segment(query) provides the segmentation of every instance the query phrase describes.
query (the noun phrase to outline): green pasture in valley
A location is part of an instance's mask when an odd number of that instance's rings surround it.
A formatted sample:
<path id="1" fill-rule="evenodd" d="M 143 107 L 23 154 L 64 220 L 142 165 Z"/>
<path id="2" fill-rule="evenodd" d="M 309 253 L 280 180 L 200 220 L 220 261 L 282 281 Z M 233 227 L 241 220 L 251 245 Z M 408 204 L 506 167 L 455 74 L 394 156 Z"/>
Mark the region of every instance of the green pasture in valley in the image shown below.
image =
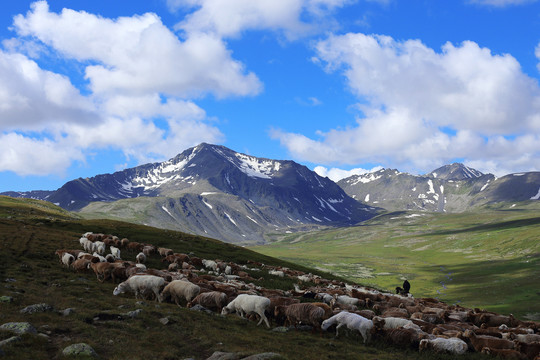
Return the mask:
<path id="1" fill-rule="evenodd" d="M 358 226 L 307 233 L 290 234 L 281 237 L 277 236 L 267 245 L 252 247 L 255 251 L 295 263 L 329 272 L 352 281 L 387 291 L 392 291 L 406 279 L 412 284 L 411 293 L 417 297 L 435 297 L 451 304 L 483 308 L 501 313 L 512 313 L 518 317 L 540 320 L 540 211 L 535 201 L 516 205 L 508 204 L 467 213 L 451 214 L 412 212 L 398 212 L 381 215 Z"/>

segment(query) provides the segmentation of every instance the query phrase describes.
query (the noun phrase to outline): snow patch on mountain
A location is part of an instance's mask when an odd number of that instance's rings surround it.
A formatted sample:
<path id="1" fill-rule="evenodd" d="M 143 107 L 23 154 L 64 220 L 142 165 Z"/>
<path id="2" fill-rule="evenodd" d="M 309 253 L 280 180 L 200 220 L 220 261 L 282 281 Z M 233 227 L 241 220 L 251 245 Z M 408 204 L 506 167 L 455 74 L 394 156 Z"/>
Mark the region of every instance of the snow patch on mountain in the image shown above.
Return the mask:
<path id="1" fill-rule="evenodd" d="M 537 194 L 534 196 L 529 199 L 531 200 L 539 200 L 540 198 L 540 189 L 539 189 Z"/>

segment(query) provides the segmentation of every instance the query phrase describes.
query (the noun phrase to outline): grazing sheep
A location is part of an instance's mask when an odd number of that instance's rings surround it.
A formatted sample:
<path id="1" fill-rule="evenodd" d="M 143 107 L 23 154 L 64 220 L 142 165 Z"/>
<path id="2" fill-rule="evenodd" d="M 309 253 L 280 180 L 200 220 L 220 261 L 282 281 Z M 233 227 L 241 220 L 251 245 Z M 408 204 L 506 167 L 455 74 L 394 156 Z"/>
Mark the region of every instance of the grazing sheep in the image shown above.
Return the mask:
<path id="1" fill-rule="evenodd" d="M 140 264 L 142 264 L 146 262 L 146 256 L 145 254 L 141 252 L 142 253 L 137 254 L 136 258 L 136 262 Z"/>
<path id="2" fill-rule="evenodd" d="M 254 313 L 260 316 L 260 320 L 257 324 L 257 326 L 261 324 L 263 320 L 269 329 L 270 327 L 269 321 L 265 315 L 265 311 L 270 307 L 270 299 L 265 297 L 256 295 L 240 294 L 226 306 L 222 308 L 221 314 L 224 315 L 235 312 L 243 318 L 247 315 Z"/>
<path id="3" fill-rule="evenodd" d="M 205 268 L 209 269 L 207 270 L 213 270 L 211 271 L 217 272 L 218 268 L 218 266 L 216 262 L 212 260 L 203 259 L 202 262 Z"/>
<path id="4" fill-rule="evenodd" d="M 163 299 L 167 299 L 169 296 L 180 307 L 180 301 L 184 301 L 189 302 L 195 298 L 200 292 L 200 287 L 188 281 L 180 280 L 174 280 L 166 285 L 162 292 Z"/>
<path id="5" fill-rule="evenodd" d="M 121 254 L 120 249 L 114 246 L 110 246 L 110 251 L 112 255 L 113 255 L 115 259 L 121 259 Z"/>
<path id="6" fill-rule="evenodd" d="M 383 318 L 378 316 L 376 316 L 372 319 L 373 321 L 375 326 L 379 328 L 387 329 L 396 328 L 402 327 L 407 325 L 416 328 L 420 329 L 421 328 L 417 325 L 416 325 L 410 320 L 402 318 L 392 317 Z"/>
<path id="7" fill-rule="evenodd" d="M 100 255 L 104 255 L 105 253 L 106 246 L 104 242 L 100 241 L 96 241 L 94 244 L 94 251 L 98 253 Z"/>
<path id="8" fill-rule="evenodd" d="M 348 307 L 355 306 L 360 306 L 361 304 L 361 300 L 357 298 L 348 296 L 349 295 L 337 295 L 333 297 L 335 301 L 330 304 L 332 307 L 336 304 L 342 306 Z"/>
<path id="9" fill-rule="evenodd" d="M 489 336 L 483 336 L 479 335 L 477 336 L 474 332 L 470 330 L 466 330 L 463 334 L 463 336 L 469 338 L 470 341 L 475 351 L 479 352 L 485 347 L 492 349 L 514 349 L 514 344 L 512 341 Z"/>
<path id="10" fill-rule="evenodd" d="M 160 256 L 165 257 L 168 255 L 173 255 L 174 253 L 175 252 L 171 249 L 167 248 L 159 247 L 157 250 Z"/>
<path id="11" fill-rule="evenodd" d="M 322 330 L 326 331 L 330 326 L 337 324 L 336 329 L 336 337 L 338 337 L 338 331 L 340 327 L 345 326 L 351 330 L 357 330 L 361 335 L 365 344 L 370 338 L 370 334 L 373 327 L 373 323 L 371 320 L 367 319 L 360 315 L 354 313 L 350 313 L 346 311 L 343 311 L 323 321 L 321 326 Z"/>
<path id="12" fill-rule="evenodd" d="M 431 349 L 436 352 L 441 353 L 448 353 L 452 354 L 461 355 L 466 353 L 468 349 L 467 343 L 462 340 L 458 338 L 437 338 L 433 339 L 422 339 L 419 344 L 419 352 L 427 349 Z"/>
<path id="13" fill-rule="evenodd" d="M 75 261 L 75 257 L 71 254 L 67 253 L 64 253 L 62 256 L 62 263 L 67 267 L 68 267 Z"/>
<path id="14" fill-rule="evenodd" d="M 218 312 L 222 311 L 223 307 L 227 305 L 227 298 L 226 294 L 218 291 L 208 291 L 210 292 L 205 292 L 198 295 L 191 301 L 187 305 L 188 309 L 192 307 L 192 306 L 197 304 L 209 309 L 213 310 L 217 310 Z"/>
<path id="15" fill-rule="evenodd" d="M 149 275 L 134 275 L 118 285 L 113 291 L 113 295 L 118 295 L 122 293 L 132 292 L 135 293 L 135 299 L 140 298 L 138 297 L 146 292 L 152 291 L 156 298 L 159 302 L 162 302 L 162 298 L 160 292 L 165 284 L 165 280 L 159 276 Z"/>
<path id="16" fill-rule="evenodd" d="M 313 303 L 300 303 L 296 304 L 292 304 L 286 307 L 284 313 L 286 317 L 289 324 L 294 325 L 296 329 L 298 323 L 301 323 L 313 326 L 313 330 L 318 329 L 321 331 L 321 324 L 324 319 L 325 312 L 322 308 L 312 304 Z M 274 311 L 279 313 L 281 307 L 278 306 Z"/>
<path id="17" fill-rule="evenodd" d="M 532 359 L 537 360 L 540 356 L 540 342 L 529 343 L 531 344 L 520 342 L 514 339 L 515 346 L 517 351 L 518 351 L 525 354 L 529 359 Z"/>
<path id="18" fill-rule="evenodd" d="M 523 343 L 527 343 L 529 344 L 535 342 L 539 342 L 540 344 L 540 334 L 518 334 L 510 333 L 510 339 L 512 340 L 516 340 Z"/>
<path id="19" fill-rule="evenodd" d="M 91 262 L 91 261 L 87 259 L 82 258 L 75 260 L 72 264 L 72 268 L 77 272 L 85 271 L 89 269 Z"/>
<path id="20" fill-rule="evenodd" d="M 332 300 L 334 300 L 334 298 L 332 295 L 325 293 L 318 293 L 315 295 L 315 299 L 318 299 L 325 303 L 330 305 L 332 304 Z"/>
<path id="21" fill-rule="evenodd" d="M 281 306 L 285 306 L 300 302 L 300 300 L 295 298 L 278 296 L 268 298 L 270 299 L 270 305 L 267 311 L 269 313 L 269 317 L 275 319 L 276 323 L 280 325 L 283 325 L 286 319 L 284 312 L 280 313 L 276 316 L 275 311 L 276 307 Z"/>
<path id="22" fill-rule="evenodd" d="M 406 326 L 402 328 L 381 330 L 377 330 L 376 333 L 381 334 L 391 343 L 398 346 L 407 347 L 411 347 L 415 349 L 419 349 L 419 343 L 422 339 L 429 338 L 430 335 L 416 329 L 411 329 Z"/>
<path id="23" fill-rule="evenodd" d="M 91 263 L 90 266 L 96 275 L 98 281 L 103 282 L 108 279 L 113 277 L 112 276 L 112 272 L 116 266 L 112 263 L 104 262 L 98 262 L 96 263 Z"/>

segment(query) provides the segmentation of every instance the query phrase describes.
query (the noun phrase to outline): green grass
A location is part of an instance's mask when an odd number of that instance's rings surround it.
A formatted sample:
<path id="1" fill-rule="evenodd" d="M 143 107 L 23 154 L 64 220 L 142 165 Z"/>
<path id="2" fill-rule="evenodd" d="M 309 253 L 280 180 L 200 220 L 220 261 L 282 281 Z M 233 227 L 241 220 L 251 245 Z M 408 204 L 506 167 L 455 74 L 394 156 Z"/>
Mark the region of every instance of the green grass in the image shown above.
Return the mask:
<path id="1" fill-rule="evenodd" d="M 0 197 L 0 295 L 13 296 L 13 303 L 0 303 L 0 324 L 18 321 L 28 321 L 49 338 L 26 334 L 20 341 L 4 347 L 5 359 L 59 359 L 63 348 L 71 344 L 85 342 L 92 346 L 103 359 L 182 359 L 186 358 L 205 359 L 215 351 L 236 352 L 248 355 L 270 351 L 279 353 L 285 359 L 427 359 L 452 359 L 453 357 L 396 348 L 380 342 L 363 345 L 357 335 L 343 336 L 336 340 L 330 332 L 320 336 L 305 332 L 277 333 L 232 315 L 222 316 L 196 312 L 167 303 L 159 304 L 149 300 L 140 306 L 131 295 L 113 296 L 114 283 L 99 283 L 92 273 L 76 273 L 62 267 L 54 253 L 59 248 L 79 248 L 78 238 L 86 231 L 109 233 L 132 240 L 170 247 L 179 252 L 192 252 L 200 257 L 245 263 L 249 260 L 317 273 L 328 278 L 337 278 L 325 273 L 214 240 L 171 231 L 107 220 L 84 220 L 53 206 L 37 202 Z M 57 310 L 75 308 L 73 315 L 63 316 L 56 312 L 51 312 L 22 315 L 19 310 L 29 305 L 44 302 L 51 305 Z M 290 280 L 273 278 L 262 271 L 251 273 L 260 277 L 254 284 L 280 288 L 293 288 Z M 141 315 L 135 319 L 93 321 L 100 314 L 122 314 L 138 308 L 144 309 Z M 162 265 L 158 257 L 152 257 L 149 262 L 153 266 Z M 470 354 L 463 359 L 485 359 L 478 354 Z M 8 332 L 0 332 L 0 341 L 13 336 Z M 167 316 L 172 322 L 165 326 L 158 320 Z M 125 252 L 122 257 L 129 259 L 136 255 Z"/>
<path id="2" fill-rule="evenodd" d="M 451 304 L 456 303 L 469 307 L 479 307 L 503 313 L 512 313 L 518 317 L 536 319 L 540 316 L 540 295 L 536 281 L 540 278 L 540 212 L 536 203 L 525 203 L 515 207 L 501 205 L 472 213 L 450 214 L 421 213 L 418 217 L 406 212 L 398 212 L 381 215 L 359 226 L 345 229 L 335 229 L 305 234 L 291 234 L 268 245 L 252 247 L 256 251 L 285 260 L 330 272 L 352 281 L 391 291 L 406 278 L 412 283 L 411 292 L 417 297 L 436 297 Z"/>

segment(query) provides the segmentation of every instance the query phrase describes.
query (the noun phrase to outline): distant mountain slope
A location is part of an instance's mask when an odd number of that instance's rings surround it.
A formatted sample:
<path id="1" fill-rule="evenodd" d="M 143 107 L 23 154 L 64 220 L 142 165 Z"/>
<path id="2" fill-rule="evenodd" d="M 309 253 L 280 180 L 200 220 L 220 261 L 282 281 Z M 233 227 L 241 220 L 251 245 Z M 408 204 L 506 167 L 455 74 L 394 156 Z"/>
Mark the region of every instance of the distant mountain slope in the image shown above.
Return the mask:
<path id="1" fill-rule="evenodd" d="M 284 232 L 321 226 L 351 225 L 376 215 L 376 209 L 353 200 L 335 183 L 292 161 L 282 161 L 259 158 L 235 152 L 225 147 L 201 143 L 198 147 L 188 149 L 168 161 L 144 165 L 110 174 L 106 174 L 84 179 L 80 178 L 67 183 L 55 192 L 45 193 L 43 198 L 66 209 L 79 211 L 90 216 L 113 217 L 160 227 L 170 228 L 213 237 L 230 242 L 262 243 L 267 232 Z M 34 197 L 40 192 L 29 192 Z M 24 193 L 18 196 L 26 197 Z"/>
<path id="2" fill-rule="evenodd" d="M 477 206 L 501 202 L 515 202 L 531 200 L 538 200 L 540 196 L 540 173 L 534 172 L 507 175 L 498 179 L 493 174 L 484 174 L 479 171 L 458 163 L 454 163 L 437 169 L 426 175 L 417 176 L 389 169 L 383 169 L 375 172 L 349 177 L 338 182 L 348 195 L 361 202 L 378 206 L 390 211 L 405 210 L 412 210 L 462 212 Z"/>

